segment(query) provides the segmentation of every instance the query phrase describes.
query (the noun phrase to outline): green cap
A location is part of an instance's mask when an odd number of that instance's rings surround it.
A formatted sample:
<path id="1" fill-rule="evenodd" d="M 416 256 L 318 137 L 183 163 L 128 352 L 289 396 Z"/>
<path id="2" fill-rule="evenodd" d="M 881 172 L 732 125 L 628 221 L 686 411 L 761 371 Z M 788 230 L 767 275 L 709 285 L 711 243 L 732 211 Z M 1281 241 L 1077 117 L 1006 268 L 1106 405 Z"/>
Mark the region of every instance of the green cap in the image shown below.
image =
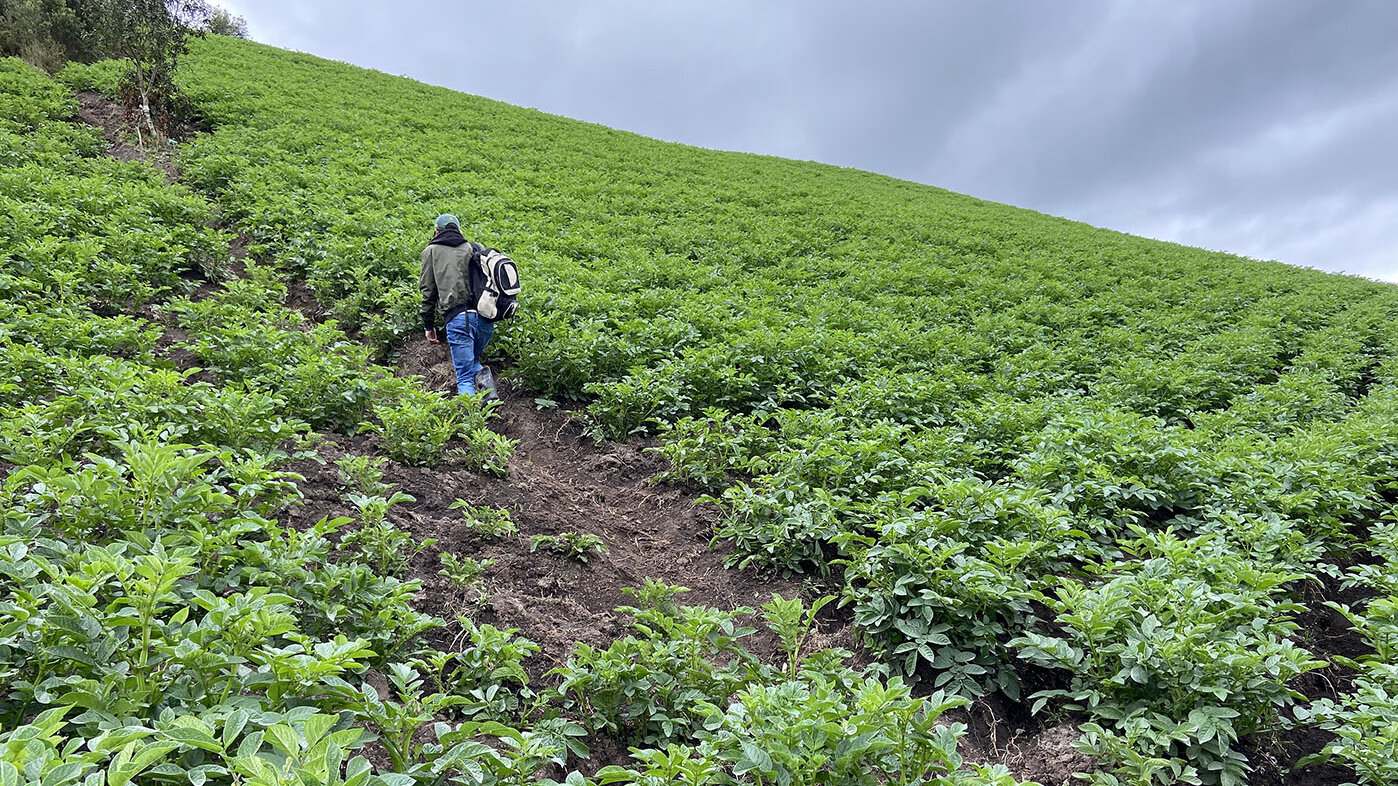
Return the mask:
<path id="1" fill-rule="evenodd" d="M 440 231 L 445 229 L 449 225 L 456 224 L 459 228 L 459 221 L 453 214 L 440 214 L 435 220 L 435 228 Z"/>

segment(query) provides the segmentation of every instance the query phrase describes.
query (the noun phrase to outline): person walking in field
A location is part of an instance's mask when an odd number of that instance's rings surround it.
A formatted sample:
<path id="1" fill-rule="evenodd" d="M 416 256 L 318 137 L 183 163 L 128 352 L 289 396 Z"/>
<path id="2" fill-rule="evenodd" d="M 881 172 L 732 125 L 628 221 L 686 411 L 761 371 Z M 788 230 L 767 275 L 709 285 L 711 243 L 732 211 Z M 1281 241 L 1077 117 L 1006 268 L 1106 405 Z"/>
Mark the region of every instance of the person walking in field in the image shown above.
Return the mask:
<path id="1" fill-rule="evenodd" d="M 461 233 L 458 220 L 453 214 L 443 214 L 436 217 L 433 237 L 421 254 L 420 288 L 422 295 L 422 314 L 427 342 L 440 343 L 436 326 L 436 317 L 439 307 L 445 323 L 445 336 L 455 369 L 458 394 L 475 394 L 477 376 L 484 368 L 481 359 L 494 331 L 494 322 L 481 316 L 475 307 L 487 286 L 486 275 L 476 257 L 486 249 L 477 244 L 468 242 Z"/>

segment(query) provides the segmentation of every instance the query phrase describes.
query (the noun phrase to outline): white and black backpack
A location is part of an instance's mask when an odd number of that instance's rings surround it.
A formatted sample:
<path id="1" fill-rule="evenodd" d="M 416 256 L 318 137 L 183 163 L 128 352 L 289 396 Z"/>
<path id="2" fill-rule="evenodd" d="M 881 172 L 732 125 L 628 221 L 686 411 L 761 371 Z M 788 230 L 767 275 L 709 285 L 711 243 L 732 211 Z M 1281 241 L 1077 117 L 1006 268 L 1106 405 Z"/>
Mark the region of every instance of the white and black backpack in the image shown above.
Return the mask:
<path id="1" fill-rule="evenodd" d="M 476 260 L 485 277 L 485 282 L 474 308 L 482 318 L 493 321 L 509 318 L 516 313 L 518 306 L 517 298 L 521 290 L 521 284 L 517 264 L 510 258 L 495 248 L 485 248 L 476 255 Z"/>

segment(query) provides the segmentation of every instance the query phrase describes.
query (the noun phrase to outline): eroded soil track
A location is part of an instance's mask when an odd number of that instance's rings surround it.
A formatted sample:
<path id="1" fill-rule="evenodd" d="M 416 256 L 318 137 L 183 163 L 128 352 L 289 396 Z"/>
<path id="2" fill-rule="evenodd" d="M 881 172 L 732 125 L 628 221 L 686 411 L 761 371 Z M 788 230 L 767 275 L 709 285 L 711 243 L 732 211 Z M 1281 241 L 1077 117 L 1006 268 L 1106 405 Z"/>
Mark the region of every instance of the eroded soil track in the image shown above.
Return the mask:
<path id="1" fill-rule="evenodd" d="M 614 610 L 633 601 L 622 589 L 639 586 L 647 577 L 692 589 L 681 600 L 727 610 L 766 603 L 774 592 L 789 598 L 802 590 L 798 583 L 723 567 L 723 553 L 708 548 L 718 510 L 698 500 L 698 493 L 657 483 L 652 480 L 666 465 L 644 442 L 595 444 L 583 432 L 581 424 L 565 412 L 538 410 L 530 397 L 510 386 L 507 378 L 501 381 L 503 401 L 492 427 L 518 442 L 506 477 L 497 478 L 447 464 L 431 469 L 388 463 L 384 478 L 415 499 L 394 508 L 389 518 L 420 540 L 435 539 L 409 566 L 409 575 L 424 582 L 419 608 L 449 621 L 466 610 L 478 621 L 514 629 L 543 647 L 532 671 L 541 672 L 565 660 L 577 641 L 602 647 L 624 633 L 626 618 Z M 351 515 L 334 463 L 341 455 L 375 453 L 374 438 L 332 436 L 318 449 L 326 464 L 304 461 L 291 468 L 304 476 L 305 505 L 292 512 L 294 524 L 306 526 L 327 515 Z M 483 575 L 489 600 L 479 608 L 439 574 L 441 551 L 496 561 Z M 453 379 L 446 347 L 420 343 L 400 353 L 399 373 L 420 375 L 429 387 L 443 388 Z M 562 532 L 590 533 L 602 537 L 608 549 L 584 564 L 544 550 L 530 553 L 530 537 Z M 465 525 L 462 513 L 449 507 L 457 500 L 509 510 L 519 534 L 493 540 L 479 539 Z M 748 642 L 759 654 L 767 654 L 775 642 L 759 636 Z M 448 644 L 451 629 L 438 634 Z"/>

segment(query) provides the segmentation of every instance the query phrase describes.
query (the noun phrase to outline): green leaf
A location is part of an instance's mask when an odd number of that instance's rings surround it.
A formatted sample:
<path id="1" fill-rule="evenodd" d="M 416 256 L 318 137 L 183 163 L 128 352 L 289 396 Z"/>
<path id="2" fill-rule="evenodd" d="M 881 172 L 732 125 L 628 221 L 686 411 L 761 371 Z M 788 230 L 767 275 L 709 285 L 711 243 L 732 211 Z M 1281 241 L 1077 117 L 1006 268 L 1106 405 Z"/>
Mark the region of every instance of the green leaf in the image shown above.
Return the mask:
<path id="1" fill-rule="evenodd" d="M 107 786 L 126 786 L 132 779 L 171 751 L 179 746 L 175 743 L 144 743 L 132 742 L 120 750 L 109 765 L 107 772 Z"/>
<path id="2" fill-rule="evenodd" d="M 294 759 L 298 757 L 301 749 L 299 738 L 295 730 L 287 724 L 279 723 L 268 727 L 265 731 L 266 738 L 276 750 L 289 757 Z"/>
<path id="3" fill-rule="evenodd" d="M 221 753 L 225 748 L 210 735 L 202 730 L 188 727 L 173 727 L 164 732 L 165 736 L 184 745 L 197 748 L 216 753 Z"/>
<path id="4" fill-rule="evenodd" d="M 240 735 L 248 722 L 249 718 L 248 713 L 242 710 L 236 710 L 229 714 L 225 720 L 222 732 L 222 743 L 225 749 Z"/>

